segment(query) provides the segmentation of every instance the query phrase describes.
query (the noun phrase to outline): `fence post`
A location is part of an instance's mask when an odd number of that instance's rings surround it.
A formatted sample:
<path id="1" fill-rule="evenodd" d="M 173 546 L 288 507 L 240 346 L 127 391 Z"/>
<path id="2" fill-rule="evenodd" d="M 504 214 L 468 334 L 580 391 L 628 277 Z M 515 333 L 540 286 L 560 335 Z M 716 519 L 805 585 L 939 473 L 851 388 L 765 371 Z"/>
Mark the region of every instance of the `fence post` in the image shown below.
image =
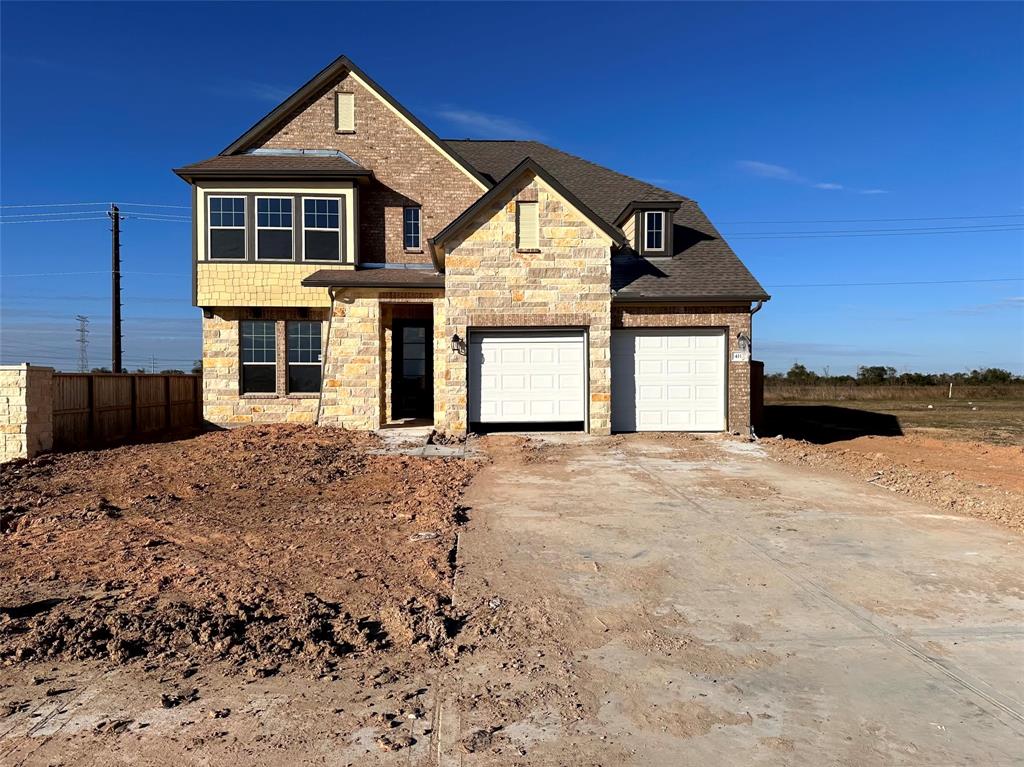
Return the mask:
<path id="1" fill-rule="evenodd" d="M 197 426 L 201 425 L 203 421 L 202 392 L 202 380 L 201 375 L 193 375 L 193 405 L 194 421 Z"/>
<path id="2" fill-rule="evenodd" d="M 167 431 L 170 431 L 172 426 L 172 415 L 171 392 L 171 375 L 163 375 L 165 403 L 165 427 Z"/>
<path id="3" fill-rule="evenodd" d="M 130 374 L 130 429 L 132 434 L 137 433 L 139 420 L 138 415 L 137 374 Z"/>
<path id="4" fill-rule="evenodd" d="M 87 388 L 89 415 L 88 422 L 88 434 L 90 442 L 96 438 L 98 433 L 98 412 L 95 399 L 95 374 L 89 374 L 87 378 Z"/>

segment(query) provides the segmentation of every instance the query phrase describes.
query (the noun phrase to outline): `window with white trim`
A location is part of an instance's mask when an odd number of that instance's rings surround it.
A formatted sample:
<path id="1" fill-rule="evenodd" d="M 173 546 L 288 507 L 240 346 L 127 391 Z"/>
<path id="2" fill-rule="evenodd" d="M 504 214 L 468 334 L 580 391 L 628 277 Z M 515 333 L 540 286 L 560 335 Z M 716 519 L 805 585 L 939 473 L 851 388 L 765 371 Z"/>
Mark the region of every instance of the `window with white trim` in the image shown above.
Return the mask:
<path id="1" fill-rule="evenodd" d="M 322 321 L 287 321 L 287 377 L 289 393 L 316 393 L 320 392 L 321 376 L 321 343 Z"/>
<path id="2" fill-rule="evenodd" d="M 407 250 L 421 250 L 421 209 L 418 207 L 405 207 L 403 213 L 403 230 L 404 248 Z"/>
<path id="3" fill-rule="evenodd" d="M 341 230 L 340 201 L 336 198 L 303 198 L 304 217 L 303 222 L 303 258 L 307 261 L 339 261 L 341 257 Z"/>
<path id="4" fill-rule="evenodd" d="M 665 249 L 664 240 L 665 211 L 644 211 L 644 223 L 645 251 L 660 251 Z"/>
<path id="5" fill-rule="evenodd" d="M 209 200 L 208 251 L 208 258 L 212 260 L 242 260 L 246 258 L 245 197 L 211 196 Z"/>
<path id="6" fill-rule="evenodd" d="M 289 197 L 256 197 L 256 260 L 292 260 L 294 256 L 293 213 L 293 200 Z"/>
<path id="7" fill-rule="evenodd" d="M 517 249 L 522 250 L 539 250 L 539 206 L 537 202 L 528 202 L 524 201 L 517 204 Z"/>
<path id="8" fill-rule="evenodd" d="M 242 320 L 240 324 L 241 348 L 241 393 L 276 393 L 276 323 L 271 320 Z"/>

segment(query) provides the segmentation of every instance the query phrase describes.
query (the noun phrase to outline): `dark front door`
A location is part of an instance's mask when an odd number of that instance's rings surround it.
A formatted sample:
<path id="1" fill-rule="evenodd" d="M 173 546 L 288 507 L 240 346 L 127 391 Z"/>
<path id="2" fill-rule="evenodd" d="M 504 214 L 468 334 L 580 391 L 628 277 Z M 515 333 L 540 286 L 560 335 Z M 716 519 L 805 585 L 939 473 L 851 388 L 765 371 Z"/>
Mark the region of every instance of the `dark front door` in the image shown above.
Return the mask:
<path id="1" fill-rule="evenodd" d="M 393 346 L 392 369 L 393 373 L 392 412 L 394 418 L 431 418 L 433 413 L 432 368 L 432 323 L 428 320 L 395 320 L 392 328 Z"/>

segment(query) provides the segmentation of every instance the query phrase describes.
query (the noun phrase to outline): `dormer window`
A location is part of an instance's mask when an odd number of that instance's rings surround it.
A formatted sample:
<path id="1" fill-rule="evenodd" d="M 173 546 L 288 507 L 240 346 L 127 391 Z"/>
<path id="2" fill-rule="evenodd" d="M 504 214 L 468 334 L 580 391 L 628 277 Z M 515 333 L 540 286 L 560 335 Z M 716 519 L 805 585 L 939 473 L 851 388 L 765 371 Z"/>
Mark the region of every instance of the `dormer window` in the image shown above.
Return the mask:
<path id="1" fill-rule="evenodd" d="M 645 211 L 643 216 L 644 226 L 644 250 L 650 252 L 665 251 L 665 211 Z"/>

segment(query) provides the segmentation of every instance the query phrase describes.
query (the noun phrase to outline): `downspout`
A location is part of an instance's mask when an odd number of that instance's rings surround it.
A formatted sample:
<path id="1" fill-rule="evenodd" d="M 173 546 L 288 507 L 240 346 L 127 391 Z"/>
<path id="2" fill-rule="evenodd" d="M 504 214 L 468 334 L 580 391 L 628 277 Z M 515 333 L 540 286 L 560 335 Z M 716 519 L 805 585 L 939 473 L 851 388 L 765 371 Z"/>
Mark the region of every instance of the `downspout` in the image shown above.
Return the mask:
<path id="1" fill-rule="evenodd" d="M 322 409 L 325 380 L 326 358 L 330 343 L 333 324 L 334 305 L 335 297 L 334 292 L 336 288 L 329 286 L 327 290 L 330 302 L 329 317 L 327 336 L 324 346 L 321 363 L 321 374 L 320 395 L 318 401 L 317 412 L 315 424 L 320 426 L 320 421 Z"/>
<path id="2" fill-rule="evenodd" d="M 751 308 L 750 313 L 751 317 L 763 308 L 764 300 L 758 300 L 753 308 Z M 749 340 L 750 352 L 750 359 L 753 360 L 753 334 L 752 319 L 751 319 L 750 342 Z M 750 423 L 750 438 L 758 442 L 758 437 L 755 431 L 754 424 Z M 762 380 L 762 388 L 763 386 L 763 378 Z"/>

